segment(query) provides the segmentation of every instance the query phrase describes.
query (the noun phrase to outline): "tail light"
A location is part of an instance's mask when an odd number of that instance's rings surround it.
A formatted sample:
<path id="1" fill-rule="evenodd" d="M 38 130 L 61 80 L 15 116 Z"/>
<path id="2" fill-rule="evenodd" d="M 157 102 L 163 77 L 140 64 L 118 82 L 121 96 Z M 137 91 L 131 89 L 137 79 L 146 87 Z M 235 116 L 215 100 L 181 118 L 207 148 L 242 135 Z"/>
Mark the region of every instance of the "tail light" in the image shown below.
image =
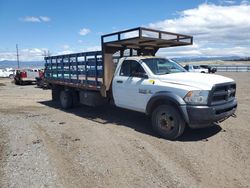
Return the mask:
<path id="1" fill-rule="evenodd" d="M 44 77 L 44 72 L 43 71 L 39 71 L 39 77 L 42 78 Z"/>
<path id="2" fill-rule="evenodd" d="M 27 72 L 21 72 L 20 76 L 21 74 L 21 78 L 27 78 Z"/>

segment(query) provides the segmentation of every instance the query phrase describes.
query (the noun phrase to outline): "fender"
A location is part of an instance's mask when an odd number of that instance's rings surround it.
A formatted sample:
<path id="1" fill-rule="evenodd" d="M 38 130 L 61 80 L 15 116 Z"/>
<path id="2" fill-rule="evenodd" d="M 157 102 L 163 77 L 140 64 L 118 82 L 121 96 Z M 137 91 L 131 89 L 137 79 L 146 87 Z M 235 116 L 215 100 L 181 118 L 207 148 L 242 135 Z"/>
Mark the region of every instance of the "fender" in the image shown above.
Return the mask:
<path id="1" fill-rule="evenodd" d="M 150 114 L 152 113 L 152 109 L 154 106 L 155 102 L 160 101 L 158 100 L 163 100 L 167 102 L 174 103 L 180 112 L 186 123 L 189 123 L 189 119 L 186 107 L 186 104 L 184 100 L 179 96 L 171 92 L 163 91 L 165 92 L 158 92 L 153 95 L 147 104 L 146 109 L 146 114 Z"/>

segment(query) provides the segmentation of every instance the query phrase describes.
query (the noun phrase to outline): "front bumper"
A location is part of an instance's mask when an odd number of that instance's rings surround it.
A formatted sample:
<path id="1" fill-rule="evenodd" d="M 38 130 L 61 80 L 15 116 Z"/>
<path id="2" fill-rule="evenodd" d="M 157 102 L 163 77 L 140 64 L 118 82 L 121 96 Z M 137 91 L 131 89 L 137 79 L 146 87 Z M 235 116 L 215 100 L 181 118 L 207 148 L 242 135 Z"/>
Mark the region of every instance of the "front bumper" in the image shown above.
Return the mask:
<path id="1" fill-rule="evenodd" d="M 192 128 L 201 128 L 209 126 L 214 122 L 218 122 L 222 121 L 226 119 L 234 114 L 237 108 L 237 101 L 235 98 L 234 100 L 227 103 L 221 105 L 211 106 L 192 106 L 190 105 L 186 106 L 189 122 L 189 126 Z"/>

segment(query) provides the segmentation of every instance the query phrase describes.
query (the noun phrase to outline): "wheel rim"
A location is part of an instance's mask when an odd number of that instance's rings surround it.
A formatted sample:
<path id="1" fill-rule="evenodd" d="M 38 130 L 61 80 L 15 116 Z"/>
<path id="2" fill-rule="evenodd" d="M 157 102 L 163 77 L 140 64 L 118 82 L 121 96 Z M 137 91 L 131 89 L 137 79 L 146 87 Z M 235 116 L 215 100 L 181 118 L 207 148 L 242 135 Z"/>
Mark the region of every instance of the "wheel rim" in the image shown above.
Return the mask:
<path id="1" fill-rule="evenodd" d="M 160 128 L 166 132 L 172 132 L 174 128 L 175 123 L 175 119 L 174 118 L 171 114 L 167 114 L 166 112 L 160 112 L 158 118 L 159 116 L 158 120 L 158 124 Z"/>

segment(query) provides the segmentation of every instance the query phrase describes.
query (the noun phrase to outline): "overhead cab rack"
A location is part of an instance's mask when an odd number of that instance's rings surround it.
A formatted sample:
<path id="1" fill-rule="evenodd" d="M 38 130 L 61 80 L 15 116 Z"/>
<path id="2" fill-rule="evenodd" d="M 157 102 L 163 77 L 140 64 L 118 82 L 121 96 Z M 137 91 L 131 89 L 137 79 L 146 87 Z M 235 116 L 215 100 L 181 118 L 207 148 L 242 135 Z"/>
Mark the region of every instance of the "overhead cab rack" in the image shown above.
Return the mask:
<path id="1" fill-rule="evenodd" d="M 132 29 L 126 30 L 104 35 L 101 37 L 103 58 L 104 62 L 104 76 L 103 80 L 102 95 L 105 96 L 107 90 L 109 90 L 112 80 L 115 67 L 113 62 L 114 54 L 117 53 L 119 54 L 118 57 L 131 56 L 135 55 L 136 56 L 155 56 L 156 52 L 161 48 L 181 46 L 192 45 L 193 43 L 193 37 L 191 36 L 180 34 L 162 31 L 147 28 L 139 27 Z"/>
<path id="2" fill-rule="evenodd" d="M 105 35 L 102 36 L 102 47 L 105 53 L 106 52 L 114 52 L 114 51 L 130 49 L 138 50 L 138 54 L 136 55 L 155 55 L 156 52 L 161 48 L 181 46 L 192 45 L 193 43 L 193 37 L 191 36 L 181 34 L 162 31 L 146 28 L 140 27 L 132 29 L 118 32 L 117 32 Z"/>

